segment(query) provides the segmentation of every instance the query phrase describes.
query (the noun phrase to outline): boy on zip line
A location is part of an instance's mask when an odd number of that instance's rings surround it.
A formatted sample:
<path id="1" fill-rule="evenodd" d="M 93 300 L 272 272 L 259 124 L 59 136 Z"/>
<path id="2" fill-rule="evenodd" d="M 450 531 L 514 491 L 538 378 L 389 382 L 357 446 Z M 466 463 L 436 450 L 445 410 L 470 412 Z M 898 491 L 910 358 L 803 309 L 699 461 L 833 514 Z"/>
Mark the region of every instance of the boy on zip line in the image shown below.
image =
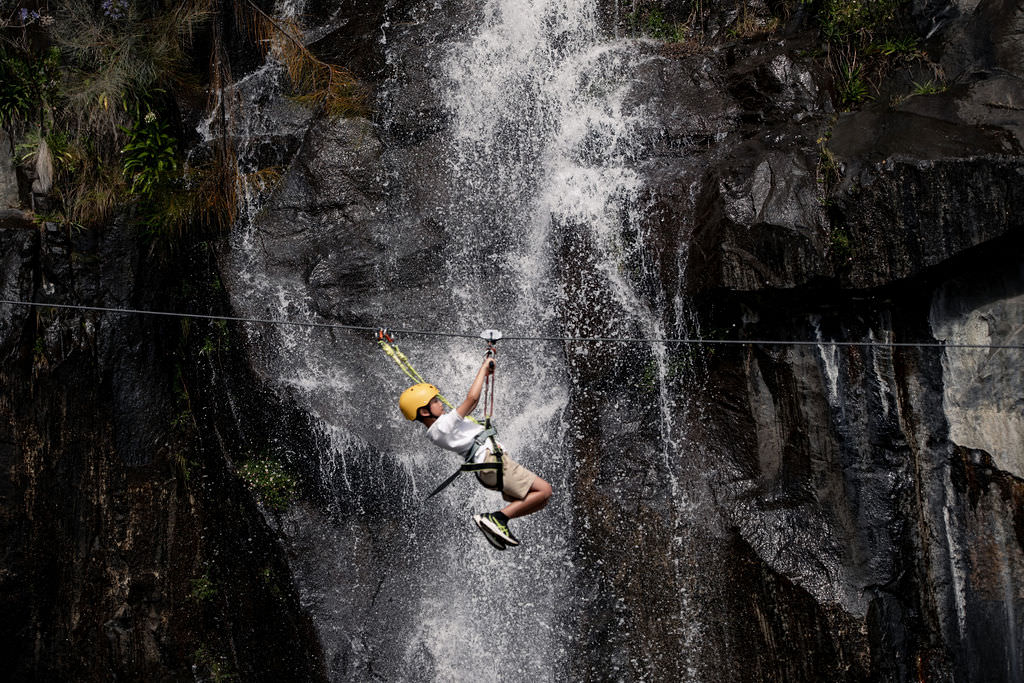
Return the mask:
<path id="1" fill-rule="evenodd" d="M 440 397 L 440 393 L 434 385 L 422 382 L 406 389 L 399 398 L 400 409 L 407 419 L 421 422 L 427 429 L 426 436 L 434 444 L 467 458 L 460 471 L 474 471 L 480 484 L 493 490 L 500 490 L 507 505 L 498 511 L 473 515 L 473 520 L 490 543 L 499 550 L 520 544 L 509 528 L 509 520 L 536 512 L 545 507 L 553 493 L 550 484 L 504 454 L 500 444 L 493 437 L 495 431 L 468 418 L 478 404 L 486 379 L 494 373 L 495 360 L 489 355 L 479 369 L 464 401 L 453 410 L 447 411 Z M 434 493 L 454 480 L 454 475 Z"/>

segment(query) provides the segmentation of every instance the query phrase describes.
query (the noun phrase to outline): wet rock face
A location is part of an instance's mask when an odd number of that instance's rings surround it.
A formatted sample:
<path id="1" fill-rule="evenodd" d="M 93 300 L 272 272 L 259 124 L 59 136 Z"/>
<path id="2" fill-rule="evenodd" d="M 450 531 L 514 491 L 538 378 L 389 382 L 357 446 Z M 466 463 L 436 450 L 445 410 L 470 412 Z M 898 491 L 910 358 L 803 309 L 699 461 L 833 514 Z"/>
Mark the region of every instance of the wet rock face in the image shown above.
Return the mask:
<path id="1" fill-rule="evenodd" d="M 0 136 L 0 211 L 17 206 L 19 202 L 19 187 L 14 162 L 14 156 L 11 141 L 6 131 L 1 131 Z"/>
<path id="2" fill-rule="evenodd" d="M 703 54 L 649 61 L 633 92 L 637 102 L 656 108 L 663 126 L 650 141 L 656 157 L 644 162 L 648 184 L 662 205 L 658 220 L 672 232 L 682 227 L 689 244 L 686 288 L 693 293 L 720 288 L 749 291 L 802 286 L 818 279 L 839 277 L 854 287 L 876 287 L 911 276 L 993 238 L 1021 230 L 1022 147 L 1022 76 L 1014 61 L 976 35 L 960 35 L 958 27 L 1019 22 L 1019 12 L 992 2 L 949 24 L 936 40 L 947 49 L 970 49 L 957 62 L 958 81 L 941 94 L 907 97 L 911 83 L 882 83 L 886 96 L 897 103 L 891 109 L 881 104 L 836 116 L 828 94 L 830 77 L 802 54 L 800 36 L 714 48 Z M 1000 45 L 1017 45 L 1009 34 L 1000 33 Z M 843 249 L 836 249 L 835 234 L 842 233 Z"/>
<path id="3" fill-rule="evenodd" d="M 771 605 L 770 591 L 753 591 L 755 610 L 779 618 L 791 634 L 811 612 L 828 621 L 809 657 L 844 652 L 850 677 L 1021 680 L 1021 608 L 1021 542 L 1020 472 L 1021 350 L 838 348 L 829 340 L 939 340 L 990 343 L 1019 336 L 1022 173 L 1020 85 L 1023 72 L 1006 48 L 1020 41 L 1007 30 L 984 31 L 996 23 L 1015 27 L 1021 14 L 1004 3 L 977 3 L 935 11 L 933 40 L 957 82 L 946 91 L 836 116 L 828 97 L 828 76 L 797 56 L 797 44 L 774 40 L 652 61 L 634 88 L 635 100 L 655 109 L 664 130 L 650 136 L 651 157 L 641 162 L 654 200 L 651 219 L 658 237 L 649 247 L 664 287 L 685 289 L 701 312 L 702 329 L 762 339 L 822 340 L 817 346 L 715 350 L 697 402 L 707 406 L 698 420 L 679 415 L 717 481 L 711 484 L 750 555 L 723 552 L 718 558 L 732 569 L 753 557 L 766 575 L 791 581 L 811 599 Z M 760 679 L 772 679 L 753 659 L 746 662 Z M 679 253 L 685 254 L 685 276 L 671 267 Z M 1007 627 L 996 634 L 991 619 Z"/>
<path id="4" fill-rule="evenodd" d="M 668 355 L 688 380 L 669 382 L 672 427 L 685 435 L 681 470 L 644 456 L 666 448 L 650 427 L 658 400 L 651 353 L 594 347 L 566 349 L 567 371 L 576 382 L 566 439 L 576 457 L 566 480 L 574 487 L 572 517 L 587 532 L 574 540 L 578 589 L 594 596 L 570 626 L 580 643 L 565 670 L 575 678 L 597 677 L 612 670 L 683 677 L 691 666 L 715 680 L 1020 680 L 1021 600 L 1020 352 L 962 355 L 950 350 L 834 346 L 830 341 L 1010 340 L 1019 332 L 1020 304 L 1021 162 L 1020 71 L 1008 48 L 1017 39 L 1002 29 L 991 47 L 974 28 L 1017 18 L 999 2 L 928 8 L 946 64 L 961 77 L 947 92 L 837 115 L 829 94 L 829 75 L 806 56 L 801 36 L 734 43 L 687 56 L 661 51 L 635 74 L 624 108 L 651 112 L 635 161 L 650 198 L 650 304 L 667 308 L 658 293 L 687 295 L 706 334 L 821 341 L 821 345 L 717 349 L 705 356 Z M 259 221 L 267 271 L 294 282 L 325 318 L 372 324 L 383 309 L 393 318 L 430 316 L 445 234 L 440 133 L 449 123 L 437 98 L 438 46 L 448 22 L 472 26 L 472 11 L 460 4 L 444 5 L 445 21 L 426 21 L 423 7 L 404 9 L 404 21 L 380 32 L 411 46 L 381 63 L 380 127 L 360 120 L 313 124 L 278 193 Z M 561 287 L 592 292 L 594 301 L 565 304 L 559 312 L 569 328 L 618 330 L 597 312 L 608 293 L 591 268 L 592 244 L 560 242 Z M 680 653 L 682 600 L 705 604 L 722 626 L 709 636 L 726 663 Z M 350 644 L 330 653 L 335 676 L 349 676 L 362 656 Z M 357 34 L 368 42 L 385 14 L 368 13 Z M 676 509 L 673 486 L 708 504 Z M 292 542 L 314 545 L 297 521 Z M 360 565 L 350 576 L 332 567 L 337 581 L 359 581 Z M 371 524 L 351 531 L 360 539 L 375 535 Z M 387 552 L 374 545 L 374 561 L 386 562 Z M 681 322 L 666 312 L 667 330 Z"/>
<path id="5" fill-rule="evenodd" d="M 742 301 L 741 307 L 759 312 L 761 321 L 747 323 L 750 337 L 821 336 L 821 345 L 791 349 L 759 348 L 715 355 L 701 400 L 714 406 L 693 438 L 713 450 L 708 460 L 739 474 L 720 490 L 720 500 L 730 501 L 730 518 L 760 561 L 809 592 L 820 607 L 843 615 L 830 636 L 861 659 L 871 677 L 906 679 L 918 671 L 955 680 L 1020 680 L 1020 671 L 1005 665 L 1021 651 L 1019 620 L 1024 603 L 1012 587 L 1022 582 L 1020 482 L 1016 450 L 1020 351 L 1010 351 L 1012 368 L 1002 366 L 1006 350 L 847 348 L 832 346 L 828 340 L 927 339 L 930 331 L 949 341 L 992 334 L 994 340 L 1016 328 L 1018 318 L 994 316 L 1017 305 L 1020 267 L 1018 257 L 990 254 L 972 265 L 962 264 L 927 294 L 894 290 L 885 302 L 829 295 L 827 305 L 797 292 L 768 301 Z M 851 639 L 851 630 L 863 629 L 865 641 Z M 996 634 L 991 620 L 1008 626 Z M 997 459 L 1010 444 L 1013 456 Z"/>
<path id="6" fill-rule="evenodd" d="M 747 45 L 732 45 L 681 58 L 662 58 L 648 63 L 633 89 L 636 100 L 656 109 L 664 128 L 652 136 L 652 158 L 642 163 L 648 185 L 661 206 L 657 216 L 667 242 L 674 242 L 680 228 L 686 232 L 688 243 L 686 290 L 695 291 L 722 286 L 744 290 L 795 286 L 830 272 L 826 251 L 828 227 L 818 176 L 819 140 L 834 110 L 813 62 L 795 58 L 800 43 L 778 40 Z"/>
<path id="7" fill-rule="evenodd" d="M 0 546 L 4 560 L 0 580 L 0 646 L 11 680 L 182 680 L 216 671 L 250 680 L 321 680 L 318 644 L 298 603 L 282 552 L 224 452 L 224 444 L 244 444 L 233 420 L 259 404 L 253 386 L 222 366 L 212 373 L 176 342 L 183 333 L 177 321 L 5 306 L 0 321 Z M 186 271 L 196 282 L 215 276 L 187 261 L 143 265 L 146 251 L 132 232 L 114 224 L 102 233 L 72 233 L 13 214 L 0 216 L 0 257 L 4 298 L 168 310 L 176 306 L 166 295 L 177 288 L 174 277 Z M 205 334 L 202 325 L 191 328 L 193 334 Z"/>
<path id="8" fill-rule="evenodd" d="M 951 349 L 943 353 L 943 407 L 949 426 L 949 439 L 958 446 L 986 453 L 996 468 L 1018 479 L 1024 479 L 1024 398 L 1013 379 L 1020 374 L 1019 352 L 1003 349 L 980 352 L 974 349 Z M 1024 265 L 1016 271 L 991 272 L 977 278 L 956 278 L 936 291 L 929 314 L 930 325 L 936 338 L 952 344 L 1016 344 L 1024 330 Z"/>

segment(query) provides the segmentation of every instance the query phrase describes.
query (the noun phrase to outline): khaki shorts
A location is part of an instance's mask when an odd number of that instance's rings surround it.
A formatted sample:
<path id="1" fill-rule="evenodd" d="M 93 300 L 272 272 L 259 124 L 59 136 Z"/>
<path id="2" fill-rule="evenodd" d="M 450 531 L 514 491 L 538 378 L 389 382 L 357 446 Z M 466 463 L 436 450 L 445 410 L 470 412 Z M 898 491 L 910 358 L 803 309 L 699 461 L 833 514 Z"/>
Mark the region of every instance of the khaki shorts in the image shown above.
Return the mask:
<path id="1" fill-rule="evenodd" d="M 502 471 L 503 482 L 502 497 L 507 501 L 521 500 L 525 498 L 536 477 L 535 474 L 506 455 L 502 456 L 502 462 L 503 466 Z M 483 470 L 476 473 L 479 482 L 487 488 L 493 489 L 496 483 L 497 473 L 493 470 Z M 496 462 L 496 458 L 493 453 L 489 453 L 483 462 Z"/>

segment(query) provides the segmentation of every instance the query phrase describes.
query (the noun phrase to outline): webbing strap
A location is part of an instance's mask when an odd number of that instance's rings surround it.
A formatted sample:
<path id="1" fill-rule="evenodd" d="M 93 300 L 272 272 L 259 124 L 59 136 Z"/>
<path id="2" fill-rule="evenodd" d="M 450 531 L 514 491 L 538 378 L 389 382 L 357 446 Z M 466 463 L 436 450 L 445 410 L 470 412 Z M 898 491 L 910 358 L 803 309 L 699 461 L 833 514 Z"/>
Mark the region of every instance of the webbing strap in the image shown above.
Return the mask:
<path id="1" fill-rule="evenodd" d="M 490 427 L 489 420 L 485 427 L 485 429 L 474 436 L 474 440 L 477 447 L 482 446 L 487 440 L 489 438 L 496 435 L 496 430 L 491 426 Z"/>
<path id="2" fill-rule="evenodd" d="M 503 491 L 503 451 L 494 438 L 492 454 L 495 456 L 495 463 L 479 463 L 482 465 L 490 465 L 491 467 L 481 467 L 475 469 L 494 469 L 496 474 L 496 481 L 494 487 L 487 487 L 499 491 Z M 490 417 L 486 417 L 484 427 L 486 428 L 475 437 L 475 448 L 471 450 L 467 460 L 471 459 L 477 450 L 491 437 L 496 436 L 496 432 L 491 423 Z"/>
<path id="3" fill-rule="evenodd" d="M 479 448 L 490 438 L 496 435 L 496 431 L 490 424 L 489 419 L 485 425 L 485 429 L 476 435 L 472 446 L 465 456 L 465 460 L 458 470 L 457 470 L 429 494 L 426 499 L 428 500 L 447 487 L 465 471 L 476 472 L 491 470 L 496 471 L 496 481 L 493 487 L 486 487 L 499 491 L 503 490 L 503 453 L 495 440 L 492 452 L 496 459 L 494 462 L 473 463 L 472 461 Z"/>
<path id="4" fill-rule="evenodd" d="M 399 367 L 415 384 L 427 383 L 413 366 L 404 353 L 400 351 L 397 344 L 388 341 L 382 337 L 379 331 L 377 340 L 380 347 Z M 447 398 L 438 393 L 438 397 L 451 411 L 456 409 Z M 475 423 L 480 424 L 477 420 L 470 415 L 465 418 Z"/>
<path id="5" fill-rule="evenodd" d="M 426 499 L 428 500 L 441 491 L 447 487 L 457 478 L 461 475 L 463 470 L 461 468 L 457 470 L 429 494 Z"/>
<path id="6" fill-rule="evenodd" d="M 465 463 L 460 467 L 460 471 L 480 471 L 485 470 L 498 469 L 503 466 L 501 462 L 485 462 L 483 463 Z"/>
<path id="7" fill-rule="evenodd" d="M 486 463 L 479 463 L 465 462 L 451 475 L 446 479 L 427 496 L 427 500 L 446 488 L 452 483 L 465 471 L 470 471 L 474 472 L 478 471 L 493 470 L 497 471 L 497 475 L 496 489 L 500 491 L 503 483 L 502 471 L 503 465 L 500 452 L 495 454 L 497 458 L 496 462 Z"/>

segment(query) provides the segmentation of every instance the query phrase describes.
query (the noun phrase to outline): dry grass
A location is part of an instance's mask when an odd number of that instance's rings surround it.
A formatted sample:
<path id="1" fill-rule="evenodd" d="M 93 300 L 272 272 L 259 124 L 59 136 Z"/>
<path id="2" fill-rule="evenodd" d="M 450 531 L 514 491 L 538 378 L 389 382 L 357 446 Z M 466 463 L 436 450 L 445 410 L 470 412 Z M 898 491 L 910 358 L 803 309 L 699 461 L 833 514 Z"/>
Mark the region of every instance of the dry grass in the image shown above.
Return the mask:
<path id="1" fill-rule="evenodd" d="M 236 3 L 236 18 L 242 26 L 246 27 L 255 40 L 266 52 L 274 54 L 286 68 L 292 82 L 299 93 L 294 99 L 310 106 L 322 108 L 324 112 L 333 117 L 361 114 L 365 112 L 365 93 L 363 87 L 351 72 L 337 65 L 324 62 L 311 53 L 302 41 L 302 29 L 294 20 L 273 18 L 265 13 L 249 0 Z"/>
<path id="2" fill-rule="evenodd" d="M 93 133 L 111 141 L 111 149 L 97 151 L 114 151 L 120 141 L 120 129 L 130 123 L 130 101 L 142 94 L 176 85 L 176 74 L 183 73 L 188 48 L 198 26 L 211 17 L 208 0 L 193 0 L 183 3 L 170 12 L 149 18 L 138 16 L 134 8 L 123 20 L 116 22 L 105 21 L 94 13 L 89 4 L 73 0 L 62 0 L 55 10 L 60 15 L 60 31 L 53 31 L 53 40 L 61 50 L 66 68 L 62 90 L 67 101 L 67 110 L 76 118 L 76 127 L 83 133 Z"/>

